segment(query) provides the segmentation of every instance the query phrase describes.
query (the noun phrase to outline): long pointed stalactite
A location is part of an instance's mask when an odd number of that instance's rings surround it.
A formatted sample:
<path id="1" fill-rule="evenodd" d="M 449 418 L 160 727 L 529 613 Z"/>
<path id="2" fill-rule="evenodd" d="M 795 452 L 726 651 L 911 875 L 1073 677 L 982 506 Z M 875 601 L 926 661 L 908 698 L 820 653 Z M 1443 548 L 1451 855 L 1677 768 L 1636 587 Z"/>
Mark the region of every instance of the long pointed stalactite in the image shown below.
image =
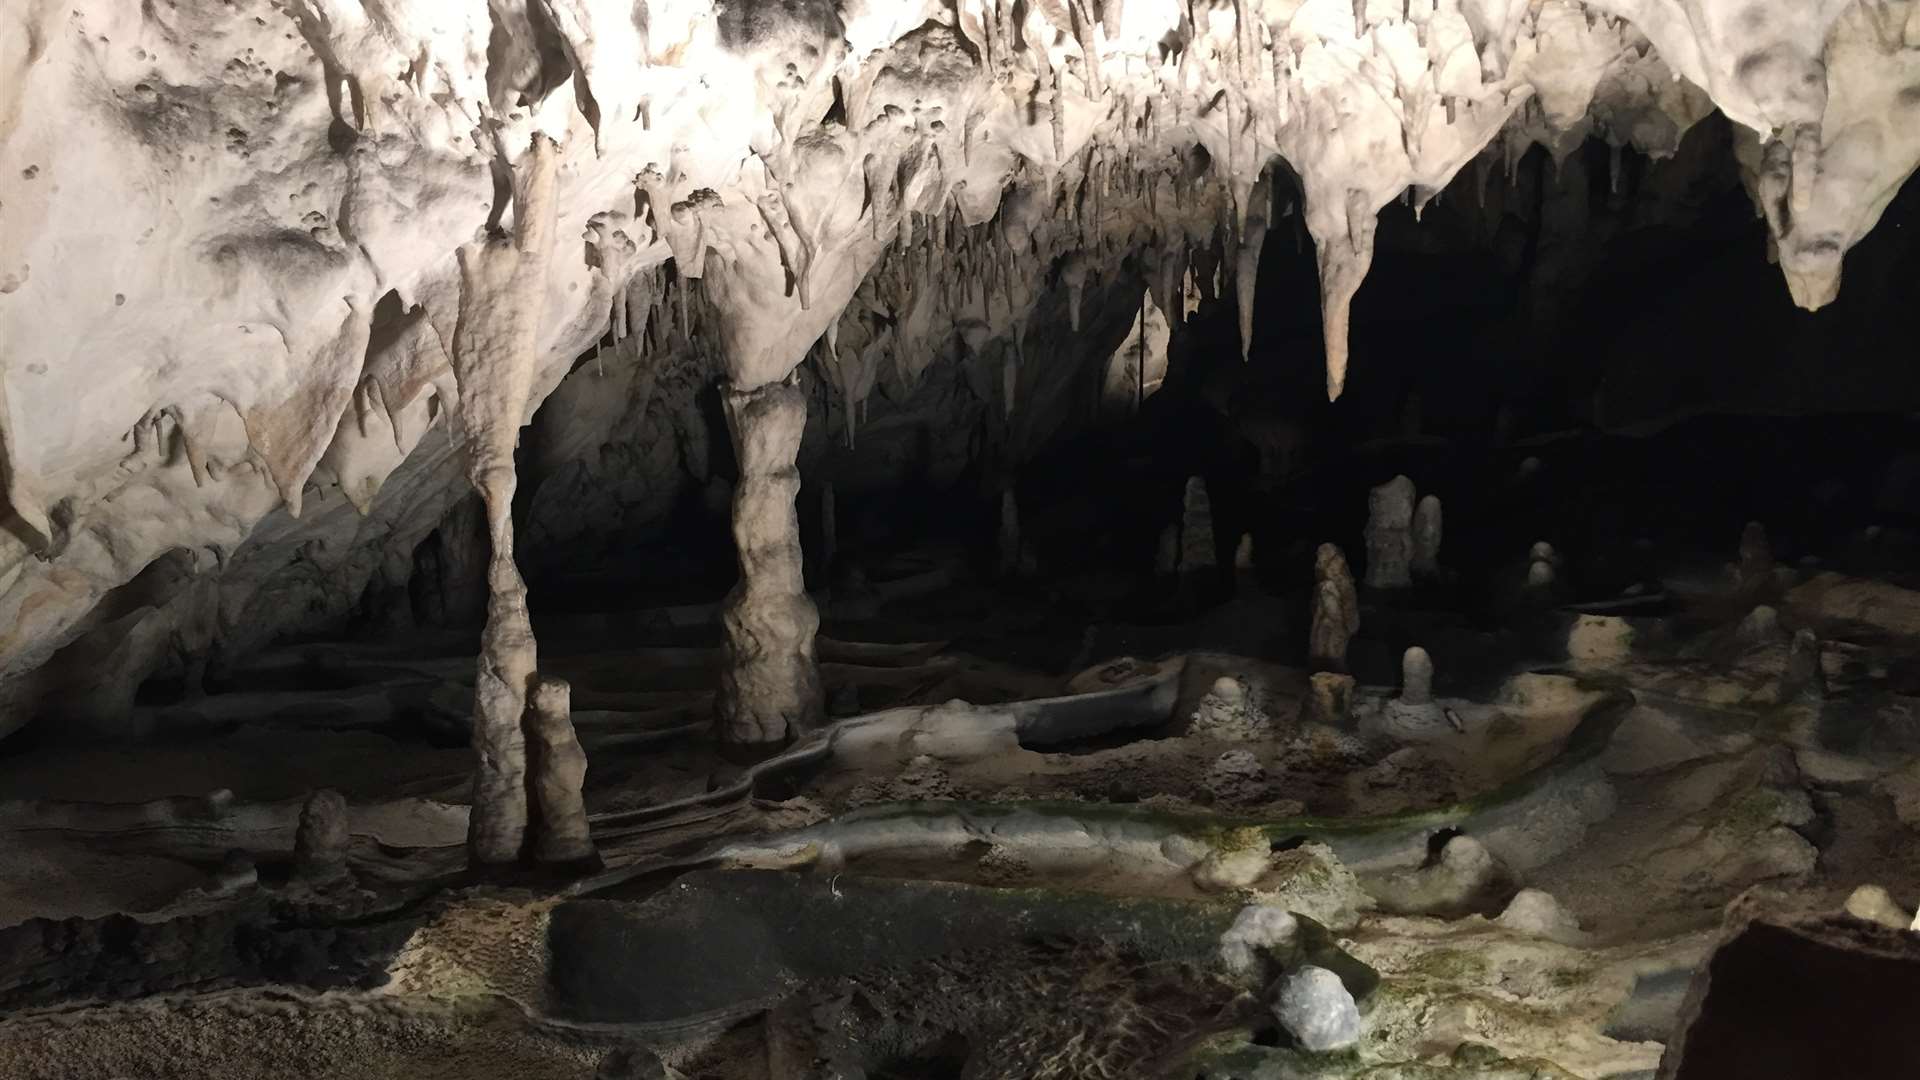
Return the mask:
<path id="1" fill-rule="evenodd" d="M 538 659 L 524 583 L 514 560 L 513 499 L 516 486 L 514 448 L 527 411 L 536 363 L 548 268 L 554 245 L 558 148 L 547 135 L 535 134 L 525 154 L 513 167 L 514 234 L 460 249 L 461 289 L 452 360 L 459 391 L 459 417 L 467 438 L 467 474 L 484 501 L 491 549 L 487 570 L 488 600 L 475 686 L 472 742 L 476 760 L 468 845 L 473 859 L 482 864 L 509 863 L 521 857 L 529 819 L 523 718 Z"/>

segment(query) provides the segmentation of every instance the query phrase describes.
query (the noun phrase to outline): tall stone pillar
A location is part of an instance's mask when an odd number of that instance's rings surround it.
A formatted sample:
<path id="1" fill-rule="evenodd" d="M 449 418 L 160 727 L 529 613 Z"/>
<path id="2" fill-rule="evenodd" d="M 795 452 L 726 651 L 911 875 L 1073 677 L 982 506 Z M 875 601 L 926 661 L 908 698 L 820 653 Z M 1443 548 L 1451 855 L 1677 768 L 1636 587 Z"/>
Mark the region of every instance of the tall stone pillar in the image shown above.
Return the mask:
<path id="1" fill-rule="evenodd" d="M 460 249 L 461 288 L 452 359 L 459 394 L 458 411 L 466 439 L 468 477 L 483 500 L 489 541 L 487 614 L 476 675 L 472 740 L 476 763 L 468 842 L 471 858 L 482 865 L 518 861 L 527 833 L 526 743 L 522 720 L 536 665 L 536 646 L 528 610 L 526 588 L 515 563 L 512 506 L 516 484 L 513 450 L 528 408 L 534 374 L 540 359 L 538 333 L 543 313 L 545 281 L 554 245 L 558 149 L 550 139 L 536 134 L 524 159 L 514 165 L 514 233 Z"/>
<path id="2" fill-rule="evenodd" d="M 741 476 L 733 497 L 733 528 L 740 564 L 740 579 L 724 603 L 725 659 L 717 705 L 721 740 L 736 744 L 776 744 L 818 725 L 825 711 L 813 646 L 820 618 L 805 590 L 795 501 L 801 480 L 796 466 L 806 415 L 805 395 L 796 387 L 781 381 L 745 391 L 723 389 L 724 406 Z"/>

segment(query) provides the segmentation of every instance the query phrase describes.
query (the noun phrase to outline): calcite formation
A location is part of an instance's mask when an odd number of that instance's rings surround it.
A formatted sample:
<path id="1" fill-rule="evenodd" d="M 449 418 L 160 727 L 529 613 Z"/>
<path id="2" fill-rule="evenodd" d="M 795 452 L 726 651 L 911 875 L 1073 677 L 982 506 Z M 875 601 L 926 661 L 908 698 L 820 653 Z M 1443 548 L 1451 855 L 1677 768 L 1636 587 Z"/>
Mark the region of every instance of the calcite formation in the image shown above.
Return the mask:
<path id="1" fill-rule="evenodd" d="M 1403 475 L 1371 489 L 1365 537 L 1367 551 L 1366 584 L 1373 589 L 1400 589 L 1412 585 L 1412 565 L 1415 547 L 1413 533 L 1416 489 L 1412 481 Z"/>
<path id="2" fill-rule="evenodd" d="M 777 743 L 817 726 L 824 716 L 824 701 L 814 658 L 814 637 L 819 625 L 819 612 L 805 590 L 795 499 L 800 481 L 795 465 L 806 414 L 803 396 L 791 384 L 775 383 L 748 390 L 728 389 L 724 403 L 742 475 L 733 504 L 734 535 L 741 567 L 740 580 L 724 602 L 722 612 L 729 662 L 723 673 L 718 707 L 721 737 L 736 743 Z"/>
<path id="3" fill-rule="evenodd" d="M 308 608 L 270 601 L 300 551 L 319 606 L 336 613 L 382 582 L 457 502 L 462 461 L 483 493 L 494 542 L 481 715 L 483 769 L 510 802 L 512 731 L 531 662 L 500 517 L 512 484 L 499 453 L 575 360 L 604 341 L 639 358 L 698 341 L 740 394 L 779 384 L 813 354 L 852 442 L 880 371 L 916 379 L 935 355 L 964 354 L 1011 425 L 1036 404 L 1045 358 L 1026 347 L 1037 323 L 1055 317 L 1085 332 L 1110 318 L 1096 298 L 1143 291 L 1170 322 L 1192 289 L 1237 303 L 1244 351 L 1259 251 L 1292 213 L 1313 245 L 1320 274 L 1327 393 L 1338 397 L 1348 378 L 1347 313 L 1371 266 L 1377 211 L 1399 197 L 1423 207 L 1473 160 L 1512 163 L 1534 143 L 1563 158 L 1588 135 L 1658 157 L 1715 106 L 1736 124 L 1747 182 L 1794 300 L 1815 309 L 1838 294 L 1843 255 L 1869 232 L 1920 156 L 1920 0 L 1420 0 L 1404 3 L 1304 0 L 879 3 L 682 0 L 644 5 L 323 0 L 131 5 L 84 2 L 0 11 L 0 490 L 0 733 L 34 716 L 45 688 L 33 678 L 109 595 L 168 553 L 183 550 L 211 589 L 184 589 L 156 607 L 200 648 L 213 638 L 243 650 L 297 624 Z M 512 843 L 517 810 L 477 827 L 497 854 Z"/>

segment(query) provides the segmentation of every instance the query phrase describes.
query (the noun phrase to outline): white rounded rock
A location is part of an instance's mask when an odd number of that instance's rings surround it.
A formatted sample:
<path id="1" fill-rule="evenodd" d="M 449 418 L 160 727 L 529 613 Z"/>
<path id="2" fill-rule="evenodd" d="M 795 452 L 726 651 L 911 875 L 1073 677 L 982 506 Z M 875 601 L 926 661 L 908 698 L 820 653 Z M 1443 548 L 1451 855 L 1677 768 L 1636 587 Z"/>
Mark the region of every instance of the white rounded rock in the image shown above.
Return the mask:
<path id="1" fill-rule="evenodd" d="M 1561 905 L 1557 899 L 1543 890 L 1528 888 L 1520 891 L 1496 920 L 1504 927 L 1527 935 L 1560 941 L 1577 937 L 1581 932 L 1577 919 Z"/>
<path id="2" fill-rule="evenodd" d="M 1248 975 L 1256 972 L 1260 950 L 1290 944 L 1298 931 L 1298 920 L 1289 912 L 1279 907 L 1263 904 L 1252 904 L 1243 908 L 1220 940 L 1220 958 L 1227 971 L 1235 975 Z"/>
<path id="3" fill-rule="evenodd" d="M 1302 1048 L 1312 1051 L 1329 1051 L 1343 1049 L 1357 1042 L 1361 1033 L 1361 1018 L 1356 1004 L 1337 974 L 1324 968 L 1304 966 L 1286 976 L 1282 982 L 1272 1010 L 1280 1023 Z"/>

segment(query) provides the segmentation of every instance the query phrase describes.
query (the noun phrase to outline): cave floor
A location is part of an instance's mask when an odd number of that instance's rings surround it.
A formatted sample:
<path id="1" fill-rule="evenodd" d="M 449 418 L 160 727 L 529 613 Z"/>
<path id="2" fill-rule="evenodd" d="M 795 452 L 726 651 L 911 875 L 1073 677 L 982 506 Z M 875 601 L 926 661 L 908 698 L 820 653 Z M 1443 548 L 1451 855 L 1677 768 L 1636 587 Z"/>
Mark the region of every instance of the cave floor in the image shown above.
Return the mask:
<path id="1" fill-rule="evenodd" d="M 1448 615 L 1431 594 L 1367 595 L 1349 723 L 1310 723 L 1306 672 L 1257 657 L 1301 636 L 1296 601 L 1248 577 L 1224 603 L 1195 602 L 1170 583 L 1156 624 L 1089 621 L 1060 591 L 1023 581 L 983 590 L 935 551 L 857 596 L 825 596 L 819 655 L 834 723 L 783 753 L 744 759 L 713 744 L 707 720 L 719 656 L 702 608 L 569 614 L 538 620 L 544 667 L 573 682 L 576 727 L 592 761 L 586 794 L 606 872 L 480 881 L 463 873 L 472 635 L 285 644 L 224 675 L 219 694 L 142 707 L 172 735 L 120 745 L 35 745 L 0 759 L 0 823 L 10 855 L 0 873 L 0 1073 L 29 1077 L 575 1077 L 660 1075 L 653 1053 L 688 1076 L 1652 1076 L 1670 1033 L 1700 1008 L 1685 996 L 1716 947 L 1753 923 L 1833 918 L 1861 884 L 1920 898 L 1920 865 L 1910 855 L 1916 812 L 1914 628 L 1876 616 L 1904 597 L 1893 586 L 1844 608 L 1807 572 L 1745 597 L 1709 576 L 1674 577 L 1654 603 L 1520 601 L 1500 621 Z M 1381 981 L 1363 1001 L 1368 1035 L 1357 1051 L 1327 1057 L 1287 1046 L 1263 1008 L 1214 969 L 1224 925 L 1249 902 L 1300 912 Z M 293 833 L 307 792 L 339 789 L 351 805 L 354 887 L 316 892 L 290 878 Z M 1822 691 L 1790 689 L 1788 634 L 1747 618 L 1759 598 L 1821 634 Z M 1440 669 L 1432 707 L 1399 702 L 1392 664 L 1405 641 L 1424 641 Z M 1471 874 L 1444 858 L 1460 833 L 1492 856 Z M 1555 919 L 1516 914 L 1520 889 L 1550 893 Z M 824 920 L 833 946 L 804 944 Z"/>

